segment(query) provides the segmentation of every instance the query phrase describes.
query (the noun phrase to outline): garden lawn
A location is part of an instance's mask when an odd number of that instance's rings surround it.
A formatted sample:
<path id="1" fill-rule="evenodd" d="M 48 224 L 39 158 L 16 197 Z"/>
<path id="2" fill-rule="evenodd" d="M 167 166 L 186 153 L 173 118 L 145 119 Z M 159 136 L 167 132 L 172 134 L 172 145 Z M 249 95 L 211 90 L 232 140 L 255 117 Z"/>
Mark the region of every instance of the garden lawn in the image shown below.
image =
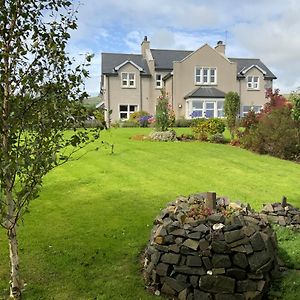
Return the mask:
<path id="1" fill-rule="evenodd" d="M 26 284 L 24 299 L 85 299 L 126 299 L 135 300 L 159 299 L 145 291 L 140 271 L 139 255 L 147 243 L 154 218 L 165 205 L 179 195 L 186 195 L 197 192 L 215 191 L 220 195 L 227 195 L 233 200 L 242 200 L 251 204 L 253 208 L 260 209 L 263 203 L 279 201 L 283 195 L 287 196 L 289 203 L 300 207 L 300 165 L 295 163 L 266 156 L 261 156 L 232 146 L 195 142 L 160 142 L 138 141 L 129 138 L 134 135 L 149 133 L 151 129 L 131 128 L 121 128 L 103 132 L 102 139 L 115 145 L 115 152 L 112 156 L 109 149 L 102 146 L 100 141 L 91 146 L 89 152 L 79 160 L 70 162 L 50 172 L 45 179 L 39 198 L 33 202 L 23 224 L 19 225 L 19 240 L 22 276 Z M 3 229 L 0 233 L 0 298 L 6 296 L 9 274 L 6 236 Z M 292 246 L 285 250 L 288 258 L 291 247 L 297 253 L 290 253 L 299 257 L 300 242 L 299 238 L 294 241 L 288 241 Z M 293 299 L 293 291 L 285 285 L 285 294 L 281 299 Z M 180 134 L 190 129 L 179 129 Z M 300 279 L 298 278 L 295 285 L 299 287 Z M 92 149 L 99 147 L 98 152 Z"/>

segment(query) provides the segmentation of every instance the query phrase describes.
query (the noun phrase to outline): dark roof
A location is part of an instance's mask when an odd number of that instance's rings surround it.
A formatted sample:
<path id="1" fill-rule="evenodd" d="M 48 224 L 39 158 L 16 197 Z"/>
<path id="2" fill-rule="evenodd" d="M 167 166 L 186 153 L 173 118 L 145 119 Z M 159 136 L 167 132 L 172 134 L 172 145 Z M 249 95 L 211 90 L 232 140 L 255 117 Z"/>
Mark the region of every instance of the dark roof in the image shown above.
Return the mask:
<path id="1" fill-rule="evenodd" d="M 202 86 L 195 89 L 189 93 L 184 97 L 184 99 L 191 98 L 225 98 L 225 93 L 218 89 L 213 87 L 204 87 Z"/>
<path id="2" fill-rule="evenodd" d="M 244 77 L 244 75 L 240 72 L 254 65 L 256 65 L 262 69 L 266 72 L 265 77 L 268 78 L 272 79 L 276 79 L 276 77 L 265 65 L 260 59 L 240 58 L 227 58 L 231 61 L 237 63 L 237 69 L 238 77 Z"/>
<path id="3" fill-rule="evenodd" d="M 194 52 L 193 51 L 179 50 L 167 50 L 155 49 L 151 49 L 151 52 L 155 62 L 155 69 L 158 70 L 169 70 L 169 71 L 173 69 L 173 62 L 176 61 L 180 61 L 186 57 L 190 54 Z"/>
<path id="4" fill-rule="evenodd" d="M 134 54 L 130 54 L 110 53 L 102 53 L 102 74 L 109 74 L 113 75 L 114 74 L 118 74 L 118 72 L 114 70 L 114 68 L 128 60 L 129 61 L 131 61 L 142 68 L 141 74 L 150 75 L 149 69 L 145 59 L 143 59 L 142 55 Z"/>

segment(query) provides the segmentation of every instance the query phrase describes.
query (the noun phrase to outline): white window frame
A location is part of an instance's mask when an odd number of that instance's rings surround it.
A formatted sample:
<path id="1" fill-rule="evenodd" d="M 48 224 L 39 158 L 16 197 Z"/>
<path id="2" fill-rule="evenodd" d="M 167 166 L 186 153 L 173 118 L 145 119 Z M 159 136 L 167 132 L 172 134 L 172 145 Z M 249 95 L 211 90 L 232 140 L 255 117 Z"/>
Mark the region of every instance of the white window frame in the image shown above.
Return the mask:
<path id="1" fill-rule="evenodd" d="M 260 80 L 259 76 L 252 75 L 248 75 L 250 76 L 247 76 L 247 80 L 246 85 L 247 83 L 247 89 L 250 90 L 259 90 Z M 257 79 L 257 81 L 254 80 Z"/>
<path id="2" fill-rule="evenodd" d="M 119 104 L 118 108 L 119 114 L 119 119 L 122 120 L 128 120 L 130 116 L 130 114 L 134 113 L 134 112 L 138 111 L 139 107 L 137 104 Z M 121 106 L 127 106 L 127 110 L 126 111 L 122 111 L 120 110 Z M 133 106 L 135 107 L 135 110 L 134 111 L 130 111 L 130 107 Z M 121 115 L 122 114 L 126 114 L 126 118 L 122 118 Z"/>
<path id="3" fill-rule="evenodd" d="M 158 89 L 162 89 L 163 87 L 163 79 L 162 81 L 163 75 L 160 73 L 155 73 L 155 88 Z M 158 78 L 159 76 L 159 80 Z"/>
<path id="4" fill-rule="evenodd" d="M 195 85 L 217 85 L 217 68 L 215 67 L 204 67 L 196 66 L 195 69 L 194 77 Z M 212 79 L 213 77 L 213 81 Z"/>
<path id="5" fill-rule="evenodd" d="M 224 99 L 212 98 L 214 99 L 206 98 L 208 99 L 196 98 L 191 98 L 186 102 L 188 103 L 187 107 L 188 109 L 186 115 L 187 118 L 191 118 L 191 116 L 190 116 L 193 111 L 200 111 L 202 112 L 202 116 L 199 118 L 205 118 L 206 116 L 206 109 L 207 103 L 214 103 L 214 113 L 213 118 L 224 118 L 224 103 Z M 202 108 L 194 108 L 193 102 L 198 102 L 198 101 L 203 103 L 202 106 Z M 223 102 L 223 109 L 218 109 L 218 102 Z M 219 112 L 223 112 L 222 114 L 223 116 L 219 117 Z"/>
<path id="6" fill-rule="evenodd" d="M 257 114 L 259 113 L 262 108 L 262 105 L 243 105 L 242 108 L 242 117 L 245 117 L 249 111 L 253 111 Z M 245 109 L 245 108 L 250 108 L 246 110 Z"/>
<path id="7" fill-rule="evenodd" d="M 121 87 L 124 88 L 136 88 L 136 74 L 133 72 L 122 72 L 121 75 Z M 133 76 L 133 78 L 132 79 L 129 77 Z M 123 78 L 123 75 L 125 75 L 125 78 Z M 124 83 L 125 81 L 125 85 Z M 131 84 L 132 83 L 134 84 Z"/>

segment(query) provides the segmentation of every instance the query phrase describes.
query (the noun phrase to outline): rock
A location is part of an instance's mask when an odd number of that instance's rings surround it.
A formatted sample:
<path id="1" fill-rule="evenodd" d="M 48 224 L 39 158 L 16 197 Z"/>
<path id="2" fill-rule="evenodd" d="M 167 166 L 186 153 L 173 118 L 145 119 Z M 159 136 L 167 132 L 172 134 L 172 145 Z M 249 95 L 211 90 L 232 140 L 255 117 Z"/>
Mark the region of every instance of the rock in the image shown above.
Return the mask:
<path id="1" fill-rule="evenodd" d="M 180 282 L 187 283 L 188 281 L 188 276 L 187 275 L 179 274 L 176 276 L 176 280 Z"/>
<path id="2" fill-rule="evenodd" d="M 231 261 L 229 256 L 228 255 L 216 254 L 212 257 L 212 264 L 214 268 L 227 268 L 231 267 Z"/>
<path id="3" fill-rule="evenodd" d="M 247 256 L 248 255 L 252 253 L 253 253 L 253 249 L 251 245 L 252 244 L 246 244 L 244 245 L 246 252 Z"/>
<path id="4" fill-rule="evenodd" d="M 180 251 L 180 249 L 178 245 L 177 244 L 173 244 L 169 246 L 169 250 L 172 252 L 179 253 Z"/>
<path id="5" fill-rule="evenodd" d="M 235 283 L 235 279 L 228 277 L 220 275 L 208 275 L 200 277 L 199 284 L 200 289 L 204 291 L 215 293 L 234 293 Z"/>
<path id="6" fill-rule="evenodd" d="M 183 290 L 189 286 L 189 284 L 178 281 L 175 279 L 170 277 L 166 277 L 165 279 L 165 283 L 167 283 L 169 287 L 170 287 L 177 292 L 179 292 Z"/>
<path id="7" fill-rule="evenodd" d="M 254 251 L 259 251 L 265 249 L 265 244 L 263 239 L 260 233 L 261 232 L 257 232 L 250 237 L 250 242 L 252 247 Z"/>
<path id="8" fill-rule="evenodd" d="M 265 251 L 258 251 L 260 252 L 255 252 L 252 254 L 248 256 L 248 260 L 250 267 L 251 270 L 253 271 L 257 271 L 257 270 L 268 262 L 270 258 L 267 252 Z"/>
<path id="9" fill-rule="evenodd" d="M 160 276 L 167 276 L 169 272 L 170 268 L 170 266 L 166 264 L 162 263 L 159 263 L 156 267 L 156 273 Z"/>
<path id="10" fill-rule="evenodd" d="M 258 291 L 249 291 L 244 293 L 245 300 L 261 300 L 262 298 L 262 294 Z"/>
<path id="11" fill-rule="evenodd" d="M 241 280 L 245 279 L 247 276 L 247 274 L 245 270 L 237 268 L 229 268 L 231 269 L 227 269 L 226 272 L 227 275 L 236 279 Z"/>
<path id="12" fill-rule="evenodd" d="M 206 293 L 197 289 L 195 289 L 194 292 L 194 300 L 211 300 L 213 299 L 211 295 L 208 293 Z"/>
<path id="13" fill-rule="evenodd" d="M 165 282 L 162 287 L 161 292 L 167 295 L 170 295 L 175 296 L 177 294 L 175 290 L 173 289 Z"/>
<path id="14" fill-rule="evenodd" d="M 160 252 L 156 251 L 151 255 L 151 262 L 155 265 L 157 265 L 161 256 Z"/>
<path id="15" fill-rule="evenodd" d="M 196 231 L 196 232 L 189 233 L 187 236 L 192 239 L 200 240 L 202 233 L 200 231 Z"/>
<path id="16" fill-rule="evenodd" d="M 244 226 L 242 230 L 243 230 L 244 234 L 248 236 L 249 237 L 255 233 L 256 231 L 254 227 L 252 226 Z"/>
<path id="17" fill-rule="evenodd" d="M 235 223 L 233 224 L 232 224 L 224 226 L 223 231 L 225 231 L 223 232 L 236 230 L 242 228 L 242 225 L 240 224 Z"/>
<path id="18" fill-rule="evenodd" d="M 190 239 L 188 239 L 182 244 L 185 246 L 191 249 L 196 250 L 198 249 L 199 243 L 198 241 Z"/>
<path id="19" fill-rule="evenodd" d="M 164 237 L 160 236 L 158 236 L 154 238 L 154 242 L 157 244 L 164 244 Z"/>
<path id="20" fill-rule="evenodd" d="M 187 300 L 188 292 L 188 290 L 186 289 L 182 290 L 178 295 L 178 300 Z"/>
<path id="21" fill-rule="evenodd" d="M 209 228 L 203 224 L 200 224 L 200 225 L 192 229 L 194 231 L 198 231 L 205 234 L 206 233 L 209 231 Z"/>
<path id="22" fill-rule="evenodd" d="M 239 294 L 235 293 L 236 294 L 216 294 L 215 296 L 215 300 L 244 300 L 244 296 L 243 294 Z"/>
<path id="23" fill-rule="evenodd" d="M 242 253 L 236 253 L 233 257 L 233 263 L 234 265 L 243 269 L 247 269 L 246 268 L 248 265 L 248 261 L 246 255 Z"/>
<path id="24" fill-rule="evenodd" d="M 201 239 L 199 242 L 199 247 L 201 251 L 207 250 L 209 247 L 209 242 L 205 239 Z"/>
<path id="25" fill-rule="evenodd" d="M 211 244 L 212 250 L 216 253 L 226 253 L 230 252 L 230 249 L 225 241 L 213 241 Z"/>
<path id="26" fill-rule="evenodd" d="M 216 214 L 209 215 L 207 219 L 209 219 L 207 220 L 214 224 L 215 223 L 223 223 L 225 222 L 225 218 L 224 215 L 223 215 L 220 213 L 214 213 Z"/>
<path id="27" fill-rule="evenodd" d="M 175 265 L 179 263 L 180 259 L 180 255 L 179 254 L 167 253 L 162 255 L 161 260 L 164 263 L 171 264 Z"/>
<path id="28" fill-rule="evenodd" d="M 285 226 L 286 224 L 286 222 L 284 216 L 279 216 L 278 219 L 278 224 L 282 226 Z"/>
<path id="29" fill-rule="evenodd" d="M 249 242 L 249 238 L 248 237 L 244 237 L 244 238 L 231 243 L 228 245 L 232 248 L 235 248 L 240 245 L 244 245 L 248 243 Z"/>
<path id="30" fill-rule="evenodd" d="M 200 276 L 206 274 L 204 268 L 196 267 L 189 267 L 184 265 L 182 266 L 174 266 L 174 271 L 177 273 L 179 273 L 191 275 L 198 275 Z"/>
<path id="31" fill-rule="evenodd" d="M 169 233 L 174 236 L 178 236 L 185 237 L 186 235 L 186 233 L 184 229 L 177 229 L 171 232 Z"/>
<path id="32" fill-rule="evenodd" d="M 212 264 L 211 261 L 209 257 L 202 257 L 203 265 L 204 263 L 205 268 L 209 270 L 210 269 L 212 268 Z"/>
<path id="33" fill-rule="evenodd" d="M 199 286 L 199 277 L 197 276 L 192 275 L 191 277 L 190 275 L 190 282 L 194 288 L 195 288 Z"/>
<path id="34" fill-rule="evenodd" d="M 238 280 L 236 286 L 236 291 L 239 292 L 256 291 L 257 289 L 257 283 L 255 281 L 251 280 Z"/>
<path id="35" fill-rule="evenodd" d="M 272 204 L 268 204 L 264 206 L 262 210 L 264 212 L 273 212 L 274 210 Z"/>
<path id="36" fill-rule="evenodd" d="M 226 273 L 225 270 L 225 268 L 213 268 L 212 271 L 212 275 L 222 275 Z"/>
<path id="37" fill-rule="evenodd" d="M 241 245 L 238 246 L 230 249 L 232 250 L 230 251 L 242 253 L 246 253 L 247 252 L 245 246 Z"/>
<path id="38" fill-rule="evenodd" d="M 234 231 L 229 231 L 224 233 L 225 239 L 226 242 L 230 244 L 231 243 L 232 243 L 241 239 L 245 236 L 242 230 L 232 230 Z"/>
<path id="39" fill-rule="evenodd" d="M 187 263 L 186 261 L 187 266 L 195 267 L 202 266 L 202 261 L 201 257 L 197 256 L 187 256 Z"/>

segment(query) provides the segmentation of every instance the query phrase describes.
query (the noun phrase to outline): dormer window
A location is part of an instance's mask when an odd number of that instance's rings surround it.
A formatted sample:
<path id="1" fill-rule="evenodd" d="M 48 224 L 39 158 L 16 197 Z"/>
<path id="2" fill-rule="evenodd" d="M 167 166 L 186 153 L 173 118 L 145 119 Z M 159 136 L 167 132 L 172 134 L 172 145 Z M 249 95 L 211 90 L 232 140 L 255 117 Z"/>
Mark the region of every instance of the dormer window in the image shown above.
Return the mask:
<path id="1" fill-rule="evenodd" d="M 249 89 L 258 90 L 259 88 L 259 76 L 248 76 L 247 79 L 247 88 Z"/>
<path id="2" fill-rule="evenodd" d="M 120 74 L 122 75 L 121 76 L 122 84 L 121 84 L 123 88 L 135 88 L 135 73 L 132 73 L 124 72 Z"/>
<path id="3" fill-rule="evenodd" d="M 217 72 L 216 68 L 200 67 L 196 67 L 195 70 L 195 84 L 198 85 L 202 84 L 205 85 L 213 85 L 217 84 Z"/>
<path id="4" fill-rule="evenodd" d="M 162 74 L 156 73 L 155 76 L 155 86 L 157 89 L 161 89 L 163 87 Z"/>

